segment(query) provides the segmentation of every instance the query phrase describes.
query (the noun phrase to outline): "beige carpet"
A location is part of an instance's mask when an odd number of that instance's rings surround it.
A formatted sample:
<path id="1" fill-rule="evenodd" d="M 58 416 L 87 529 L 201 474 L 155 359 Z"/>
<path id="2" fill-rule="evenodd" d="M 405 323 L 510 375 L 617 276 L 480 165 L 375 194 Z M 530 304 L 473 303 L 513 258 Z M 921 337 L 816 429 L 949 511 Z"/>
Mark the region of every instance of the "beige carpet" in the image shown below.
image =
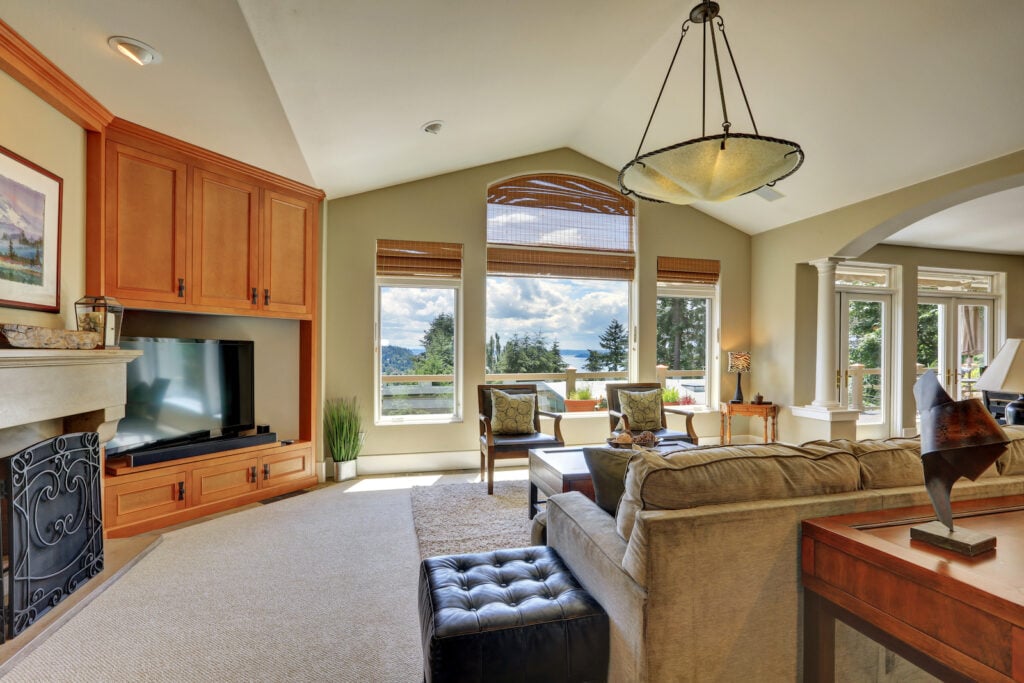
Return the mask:
<path id="1" fill-rule="evenodd" d="M 527 514 L 528 502 L 528 483 L 524 480 L 495 482 L 494 495 L 488 495 L 484 483 L 464 483 L 414 487 L 411 494 L 414 524 L 421 558 L 441 555 L 488 551 L 500 548 L 524 547 L 530 545 L 530 521 Z"/>
<path id="2" fill-rule="evenodd" d="M 339 484 L 229 515 L 166 534 L 163 543 L 23 660 L 3 680 L 7 682 L 276 681 L 416 682 L 422 680 L 417 603 L 418 558 L 408 490 L 354 492 Z"/>

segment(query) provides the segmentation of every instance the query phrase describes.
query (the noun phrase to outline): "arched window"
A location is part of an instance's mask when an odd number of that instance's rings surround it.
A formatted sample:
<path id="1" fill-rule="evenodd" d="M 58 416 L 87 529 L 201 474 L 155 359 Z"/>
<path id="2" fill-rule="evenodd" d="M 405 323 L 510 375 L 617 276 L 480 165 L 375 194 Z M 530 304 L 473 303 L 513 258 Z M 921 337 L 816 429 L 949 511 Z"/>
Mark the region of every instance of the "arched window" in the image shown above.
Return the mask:
<path id="1" fill-rule="evenodd" d="M 606 379 L 627 377 L 630 352 L 630 288 L 635 268 L 635 203 L 615 189 L 597 181 L 572 175 L 548 173 L 519 176 L 496 182 L 487 189 L 487 370 L 488 374 L 563 373 L 568 365 L 584 372 L 576 390 L 588 389 L 595 397 L 602 393 Z M 560 409 L 559 398 L 550 395 L 549 408 Z M 550 382 L 557 392 L 560 388 L 555 380 Z"/>

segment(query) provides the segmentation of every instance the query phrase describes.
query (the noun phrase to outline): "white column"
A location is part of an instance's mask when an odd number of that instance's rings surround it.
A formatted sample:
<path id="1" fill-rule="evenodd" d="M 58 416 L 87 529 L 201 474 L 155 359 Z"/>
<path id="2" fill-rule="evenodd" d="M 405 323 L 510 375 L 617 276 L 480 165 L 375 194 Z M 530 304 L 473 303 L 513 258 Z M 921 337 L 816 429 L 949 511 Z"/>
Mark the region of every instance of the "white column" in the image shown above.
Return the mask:
<path id="1" fill-rule="evenodd" d="M 836 353 L 835 265 L 842 260 L 830 257 L 809 262 L 818 269 L 817 314 L 816 376 L 815 397 L 811 405 L 828 409 L 838 408 L 840 404 L 836 399 L 836 374 L 838 367 Z"/>

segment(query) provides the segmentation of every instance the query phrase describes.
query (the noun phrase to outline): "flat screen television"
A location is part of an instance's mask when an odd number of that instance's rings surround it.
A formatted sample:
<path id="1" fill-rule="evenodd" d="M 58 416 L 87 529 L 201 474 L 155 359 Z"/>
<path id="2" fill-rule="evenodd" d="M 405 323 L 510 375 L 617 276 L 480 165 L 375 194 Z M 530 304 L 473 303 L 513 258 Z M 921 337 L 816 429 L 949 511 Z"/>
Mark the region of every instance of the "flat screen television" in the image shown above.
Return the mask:
<path id="1" fill-rule="evenodd" d="M 254 346 L 252 341 L 141 337 L 122 337 L 120 348 L 141 350 L 144 354 L 127 365 L 127 397 L 124 417 L 119 423 L 116 435 L 106 446 L 107 455 L 127 454 L 153 450 L 236 435 L 255 426 L 254 407 Z"/>

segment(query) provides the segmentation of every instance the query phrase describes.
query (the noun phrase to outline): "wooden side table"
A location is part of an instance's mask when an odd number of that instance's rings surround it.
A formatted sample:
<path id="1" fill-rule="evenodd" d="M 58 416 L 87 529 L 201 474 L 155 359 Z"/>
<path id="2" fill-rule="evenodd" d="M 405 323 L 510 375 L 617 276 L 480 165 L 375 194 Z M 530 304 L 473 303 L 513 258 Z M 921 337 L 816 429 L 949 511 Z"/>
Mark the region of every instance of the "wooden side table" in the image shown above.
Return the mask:
<path id="1" fill-rule="evenodd" d="M 760 416 L 764 422 L 764 443 L 777 441 L 777 425 L 778 405 L 770 403 L 761 404 L 745 403 L 735 403 L 721 402 L 720 407 L 720 416 L 721 420 L 720 439 L 722 444 L 732 444 L 731 420 L 733 416 Z M 770 440 L 769 437 L 769 422 L 770 424 Z"/>

